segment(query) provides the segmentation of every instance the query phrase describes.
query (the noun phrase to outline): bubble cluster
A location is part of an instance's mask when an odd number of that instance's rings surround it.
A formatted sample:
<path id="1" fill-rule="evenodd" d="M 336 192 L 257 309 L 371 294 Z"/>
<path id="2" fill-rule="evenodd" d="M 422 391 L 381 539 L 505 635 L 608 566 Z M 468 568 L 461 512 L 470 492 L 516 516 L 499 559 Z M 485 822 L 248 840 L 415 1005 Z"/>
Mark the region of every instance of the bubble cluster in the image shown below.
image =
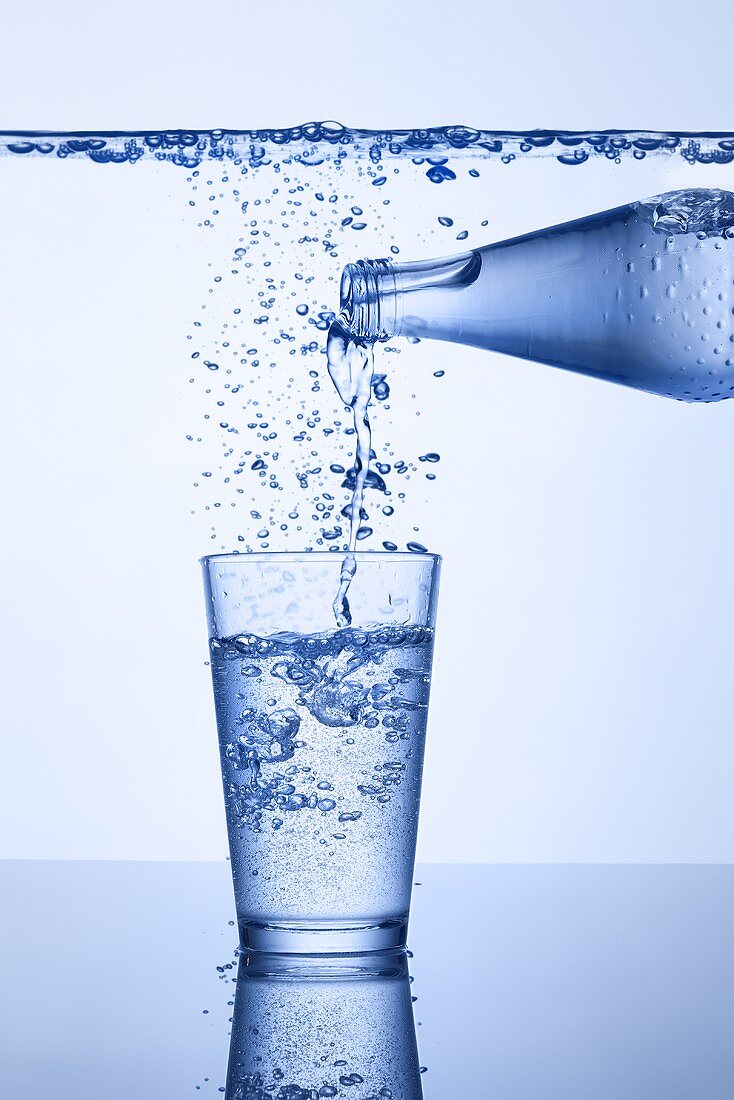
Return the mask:
<path id="1" fill-rule="evenodd" d="M 281 635 L 269 638 L 246 634 L 210 642 L 216 696 L 225 769 L 228 811 L 244 827 L 259 832 L 268 821 L 276 832 L 294 811 L 312 811 L 320 815 L 334 814 L 340 823 L 353 823 L 362 819 L 364 810 L 352 801 L 361 796 L 385 805 L 407 772 L 405 759 L 375 759 L 370 772 L 360 771 L 338 781 L 306 761 L 315 737 L 348 735 L 343 742 L 347 747 L 379 735 L 387 746 L 409 741 L 424 729 L 430 678 L 431 628 L 389 626 L 367 630 L 347 629 L 319 635 Z"/>
<path id="2" fill-rule="evenodd" d="M 296 1083 L 283 1084 L 278 1081 L 278 1070 L 272 1073 L 272 1082 L 267 1081 L 259 1070 L 254 1073 L 243 1073 L 228 1093 L 229 1100 L 323 1100 L 345 1094 L 339 1086 L 351 1086 L 363 1083 L 364 1078 L 357 1073 L 341 1074 L 338 1078 L 338 1085 L 325 1084 L 320 1087 L 303 1086 Z M 393 1095 L 392 1090 L 384 1088 L 364 1098 L 367 1100 L 388 1100 Z"/>
<path id="3" fill-rule="evenodd" d="M 339 307 L 339 282 L 344 262 L 376 247 L 396 255 L 407 194 L 415 181 L 427 188 L 424 157 L 392 157 L 389 171 L 383 161 L 384 147 L 373 143 L 369 158 L 354 155 L 354 146 L 338 143 L 327 163 L 294 155 L 291 148 L 244 153 L 238 143 L 225 144 L 226 154 L 214 163 L 207 161 L 190 172 L 188 210 L 204 238 L 208 273 L 202 310 L 187 334 L 190 381 L 196 388 L 199 420 L 187 433 L 187 442 L 204 456 L 194 467 L 194 515 L 209 514 L 212 550 L 346 549 L 349 543 L 368 550 L 374 538 L 403 550 L 420 526 L 414 489 L 420 454 L 402 454 L 391 440 L 401 437 L 391 401 L 394 383 L 386 362 L 402 352 L 399 346 L 385 348 L 378 371 L 364 370 L 358 409 L 342 392 L 345 408 L 326 377 L 326 341 Z M 375 450 L 362 430 L 369 403 L 375 420 Z M 356 493 L 360 501 L 355 512 L 349 495 Z M 389 512 L 379 498 L 390 499 Z M 356 244 L 354 230 L 365 237 Z M 341 623 L 350 621 L 347 607 Z"/>

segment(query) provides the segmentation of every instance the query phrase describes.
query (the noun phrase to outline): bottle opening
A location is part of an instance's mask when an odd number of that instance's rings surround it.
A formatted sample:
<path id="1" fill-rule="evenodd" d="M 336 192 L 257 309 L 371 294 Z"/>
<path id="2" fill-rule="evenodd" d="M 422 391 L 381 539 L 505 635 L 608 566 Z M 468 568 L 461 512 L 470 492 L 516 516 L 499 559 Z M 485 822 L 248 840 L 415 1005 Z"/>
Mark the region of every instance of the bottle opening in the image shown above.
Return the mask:
<path id="1" fill-rule="evenodd" d="M 342 320 L 351 335 L 359 339 L 374 340 L 385 340 L 399 334 L 401 327 L 396 267 L 388 260 L 360 260 L 345 266 L 342 274 L 340 292 L 340 311 Z"/>

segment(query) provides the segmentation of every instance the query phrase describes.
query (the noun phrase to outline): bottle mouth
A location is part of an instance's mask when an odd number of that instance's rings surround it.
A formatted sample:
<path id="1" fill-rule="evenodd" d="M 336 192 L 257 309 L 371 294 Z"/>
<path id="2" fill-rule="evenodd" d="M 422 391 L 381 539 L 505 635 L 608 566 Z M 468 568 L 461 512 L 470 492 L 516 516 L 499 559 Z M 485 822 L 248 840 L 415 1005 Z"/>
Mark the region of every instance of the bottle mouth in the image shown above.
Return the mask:
<path id="1" fill-rule="evenodd" d="M 371 260 L 365 259 L 346 265 L 342 273 L 340 291 L 340 309 L 341 317 L 350 334 L 356 338 L 370 340 L 386 340 L 399 334 L 402 320 L 399 314 L 399 291 L 396 267 L 388 260 Z"/>

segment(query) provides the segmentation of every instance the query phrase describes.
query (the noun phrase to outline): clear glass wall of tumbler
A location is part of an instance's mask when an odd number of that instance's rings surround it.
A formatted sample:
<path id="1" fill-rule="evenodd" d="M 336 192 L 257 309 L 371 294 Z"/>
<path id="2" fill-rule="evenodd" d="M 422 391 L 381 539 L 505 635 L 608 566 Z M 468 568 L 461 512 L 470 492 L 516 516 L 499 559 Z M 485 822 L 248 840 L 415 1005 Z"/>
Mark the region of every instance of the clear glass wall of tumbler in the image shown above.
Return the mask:
<path id="1" fill-rule="evenodd" d="M 440 559 L 430 554 L 357 553 L 357 569 L 349 593 L 352 624 L 343 630 L 335 627 L 332 608 L 343 557 L 330 553 L 226 555 L 203 559 L 213 680 L 240 942 L 248 950 L 303 953 L 367 952 L 404 946 L 411 893 L 431 673 Z"/>

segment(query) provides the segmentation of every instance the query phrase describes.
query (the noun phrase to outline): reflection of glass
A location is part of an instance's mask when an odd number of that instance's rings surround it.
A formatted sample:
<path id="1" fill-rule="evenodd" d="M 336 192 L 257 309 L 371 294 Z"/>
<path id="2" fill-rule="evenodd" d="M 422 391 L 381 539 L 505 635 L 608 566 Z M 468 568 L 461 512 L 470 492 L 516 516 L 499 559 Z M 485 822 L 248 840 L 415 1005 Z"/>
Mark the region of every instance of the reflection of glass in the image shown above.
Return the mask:
<path id="1" fill-rule="evenodd" d="M 312 1100 L 347 1096 L 352 1100 L 422 1100 L 422 1091 L 406 957 L 402 952 L 394 954 L 322 958 L 303 956 L 297 958 L 261 953 L 241 957 L 237 982 L 225 1100 Z"/>
<path id="2" fill-rule="evenodd" d="M 384 950 L 404 945 L 415 851 L 440 561 L 432 554 L 367 553 L 356 553 L 357 568 L 349 592 L 352 626 L 335 629 L 332 607 L 342 568 L 342 556 L 329 553 L 224 555 L 204 559 L 212 671 L 240 940 L 245 949 L 298 953 Z"/>

